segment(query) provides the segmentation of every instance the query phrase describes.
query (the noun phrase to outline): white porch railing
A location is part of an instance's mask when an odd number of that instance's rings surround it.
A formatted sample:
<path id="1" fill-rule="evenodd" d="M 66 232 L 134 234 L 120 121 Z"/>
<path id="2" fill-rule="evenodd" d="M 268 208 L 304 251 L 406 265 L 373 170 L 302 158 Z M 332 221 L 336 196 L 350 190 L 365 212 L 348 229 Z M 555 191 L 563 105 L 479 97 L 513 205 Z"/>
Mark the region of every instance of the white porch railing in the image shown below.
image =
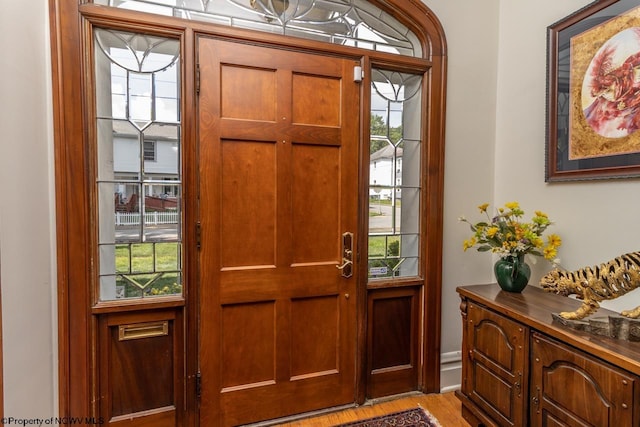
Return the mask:
<path id="1" fill-rule="evenodd" d="M 161 212 L 148 212 L 144 214 L 145 225 L 177 224 L 179 220 L 179 213 L 176 211 L 165 211 Z M 140 213 L 115 212 L 115 225 L 119 226 L 140 225 Z"/>

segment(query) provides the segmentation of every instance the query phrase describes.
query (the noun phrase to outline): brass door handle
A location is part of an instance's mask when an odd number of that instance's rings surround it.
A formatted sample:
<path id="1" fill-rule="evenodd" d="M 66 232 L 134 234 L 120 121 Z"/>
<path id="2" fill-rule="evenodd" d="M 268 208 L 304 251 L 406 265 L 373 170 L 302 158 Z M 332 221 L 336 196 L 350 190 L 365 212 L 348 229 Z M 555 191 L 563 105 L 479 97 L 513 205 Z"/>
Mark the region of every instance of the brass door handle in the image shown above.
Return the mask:
<path id="1" fill-rule="evenodd" d="M 336 265 L 337 268 L 342 271 L 342 275 L 344 278 L 348 278 L 352 277 L 353 273 L 353 233 L 349 232 L 342 233 L 342 265 Z"/>
<path id="2" fill-rule="evenodd" d="M 347 267 L 352 265 L 353 264 L 352 261 L 345 259 L 343 259 L 343 264 L 341 265 L 336 265 L 336 268 L 340 270 L 344 270 Z"/>

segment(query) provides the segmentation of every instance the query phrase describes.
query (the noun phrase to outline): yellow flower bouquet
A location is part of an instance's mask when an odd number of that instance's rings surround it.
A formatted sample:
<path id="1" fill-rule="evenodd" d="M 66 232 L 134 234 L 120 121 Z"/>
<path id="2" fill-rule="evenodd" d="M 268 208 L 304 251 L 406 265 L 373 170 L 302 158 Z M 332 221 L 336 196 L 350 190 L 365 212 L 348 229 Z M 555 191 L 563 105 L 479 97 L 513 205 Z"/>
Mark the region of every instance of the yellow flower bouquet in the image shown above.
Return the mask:
<path id="1" fill-rule="evenodd" d="M 463 246 L 464 251 L 475 246 L 480 253 L 490 251 L 503 257 L 512 256 L 518 257 L 527 254 L 541 256 L 550 261 L 555 263 L 558 248 L 562 242 L 560 237 L 556 234 L 548 234 L 546 242 L 541 236 L 552 223 L 545 213 L 536 211 L 530 222 L 523 222 L 524 212 L 520 207 L 518 202 L 505 203 L 503 208 L 498 208 L 495 216 L 490 216 L 488 211 L 489 203 L 478 206 L 479 211 L 487 216 L 487 220 L 474 223 L 469 222 L 466 218 L 462 217 L 458 219 L 469 224 L 473 233 L 472 237 L 464 241 Z"/>
<path id="2" fill-rule="evenodd" d="M 473 235 L 463 243 L 464 251 L 477 245 L 477 250 L 481 252 L 491 252 L 500 255 L 500 259 L 494 264 L 494 272 L 498 283 L 503 290 L 511 292 L 520 292 L 527 286 L 531 273 L 530 268 L 524 260 L 525 253 L 543 257 L 556 264 L 557 250 L 561 243 L 560 237 L 555 234 L 548 235 L 546 242 L 541 236 L 552 223 L 544 212 L 536 211 L 530 222 L 523 221 L 524 213 L 517 202 L 505 203 L 503 208 L 498 208 L 495 216 L 490 216 L 488 210 L 489 204 L 483 204 L 477 207 L 486 216 L 488 220 L 472 223 L 462 216 L 459 220 L 470 225 Z"/>

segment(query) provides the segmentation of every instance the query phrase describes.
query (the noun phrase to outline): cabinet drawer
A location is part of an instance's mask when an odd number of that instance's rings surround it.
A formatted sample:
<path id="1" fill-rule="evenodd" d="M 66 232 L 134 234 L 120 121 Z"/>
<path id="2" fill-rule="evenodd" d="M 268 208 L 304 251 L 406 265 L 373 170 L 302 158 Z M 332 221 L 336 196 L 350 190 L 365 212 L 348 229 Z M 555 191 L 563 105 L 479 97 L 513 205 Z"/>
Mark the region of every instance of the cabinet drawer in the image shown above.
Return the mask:
<path id="1" fill-rule="evenodd" d="M 561 343 L 534 332 L 532 336 L 531 351 L 532 355 L 531 368 L 531 413 L 532 425 L 567 426 L 634 426 L 634 397 L 637 393 L 638 379 L 628 373 Z"/>
<path id="2" fill-rule="evenodd" d="M 526 418 L 525 393 L 527 385 L 526 358 L 528 351 L 528 329 L 522 325 L 499 314 L 471 302 L 467 309 L 466 339 L 468 343 L 468 352 L 466 356 L 469 368 L 465 371 L 467 396 L 500 425 L 523 425 Z"/>

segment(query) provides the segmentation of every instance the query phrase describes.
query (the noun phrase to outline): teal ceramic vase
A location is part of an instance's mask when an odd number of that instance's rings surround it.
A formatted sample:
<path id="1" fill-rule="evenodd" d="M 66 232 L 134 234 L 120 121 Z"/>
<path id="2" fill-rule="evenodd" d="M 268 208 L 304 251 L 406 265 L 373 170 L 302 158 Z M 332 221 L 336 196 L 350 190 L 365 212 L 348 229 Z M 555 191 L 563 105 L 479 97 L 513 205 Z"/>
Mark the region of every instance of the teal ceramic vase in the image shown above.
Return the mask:
<path id="1" fill-rule="evenodd" d="M 519 293 L 527 286 L 531 273 L 529 265 L 524 262 L 524 253 L 517 256 L 509 256 L 502 258 L 495 263 L 494 268 L 495 277 L 502 290 Z"/>

